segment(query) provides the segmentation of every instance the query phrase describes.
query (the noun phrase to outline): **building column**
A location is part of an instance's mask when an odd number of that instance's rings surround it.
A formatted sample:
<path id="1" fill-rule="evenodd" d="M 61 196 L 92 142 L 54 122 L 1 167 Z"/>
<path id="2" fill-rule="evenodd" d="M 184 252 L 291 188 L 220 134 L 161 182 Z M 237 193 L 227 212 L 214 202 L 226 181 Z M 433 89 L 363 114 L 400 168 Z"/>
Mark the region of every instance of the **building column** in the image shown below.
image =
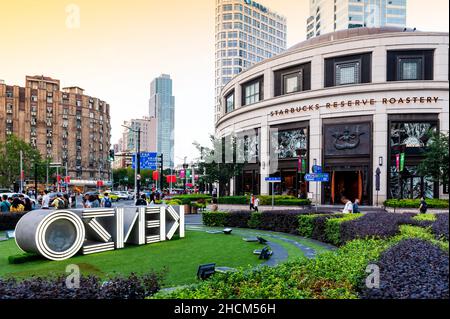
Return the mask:
<path id="1" fill-rule="evenodd" d="M 322 140 L 322 122 L 320 118 L 320 112 L 314 112 L 310 121 L 310 130 L 309 161 L 310 169 L 309 167 L 309 172 L 313 172 L 314 159 L 318 160 L 317 161 L 317 165 L 322 166 L 324 164 L 322 160 L 323 159 Z M 321 184 L 318 185 L 314 182 L 309 182 L 309 192 L 314 193 L 313 203 L 316 203 L 316 198 L 319 200 L 319 206 L 322 202 L 321 198 L 323 193 L 321 192 L 322 186 Z M 317 194 L 315 193 L 317 188 Z"/>
<path id="2" fill-rule="evenodd" d="M 269 68 L 265 70 L 264 75 L 264 100 L 267 100 L 274 97 L 274 89 L 275 85 L 274 81 L 274 72 Z"/>
<path id="3" fill-rule="evenodd" d="M 235 109 L 237 109 L 241 107 L 242 105 L 242 95 L 241 86 L 238 81 L 238 83 L 235 84 L 234 89 L 234 97 Z"/>
<path id="4" fill-rule="evenodd" d="M 377 47 L 373 50 L 372 57 L 372 82 L 375 83 L 385 83 L 387 80 L 387 72 L 386 67 L 387 55 L 387 51 L 385 46 L 379 46 L 381 47 Z"/>
<path id="5" fill-rule="evenodd" d="M 440 46 L 435 50 L 434 59 L 434 65 L 435 63 L 434 72 L 434 80 L 437 81 L 447 81 L 449 80 L 449 76 L 448 74 L 449 70 L 448 50 L 448 46 Z"/>
<path id="6" fill-rule="evenodd" d="M 373 123 L 373 167 L 372 176 L 373 202 L 373 206 L 377 205 L 376 176 L 376 172 L 379 167 L 381 171 L 380 182 L 380 190 L 378 193 L 378 206 L 381 206 L 387 198 L 388 174 L 390 163 L 390 158 L 388 158 L 388 134 L 389 130 L 388 125 L 388 115 L 385 108 L 379 108 L 374 116 Z M 383 158 L 383 166 L 379 165 L 380 156 Z"/>
<path id="7" fill-rule="evenodd" d="M 324 88 L 324 60 L 322 56 L 323 55 L 317 55 L 312 58 L 311 67 L 311 90 L 316 90 Z"/>
<path id="8" fill-rule="evenodd" d="M 261 143 L 260 148 L 260 155 L 261 169 L 260 173 L 261 177 L 260 184 L 261 195 L 270 195 L 269 185 L 265 180 L 265 178 L 270 176 L 270 126 L 268 125 L 267 116 L 262 116 L 261 119 L 261 129 L 260 133 L 261 135 L 260 139 Z"/>

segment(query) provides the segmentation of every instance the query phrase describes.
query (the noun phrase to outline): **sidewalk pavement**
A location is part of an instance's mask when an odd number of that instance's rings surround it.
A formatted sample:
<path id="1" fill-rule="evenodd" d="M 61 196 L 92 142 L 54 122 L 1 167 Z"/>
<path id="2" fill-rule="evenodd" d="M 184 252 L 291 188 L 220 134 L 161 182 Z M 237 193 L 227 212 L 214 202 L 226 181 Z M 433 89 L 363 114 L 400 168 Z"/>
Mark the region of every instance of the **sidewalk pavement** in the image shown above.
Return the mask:
<path id="1" fill-rule="evenodd" d="M 272 206 L 258 206 L 260 212 L 275 210 L 280 211 L 285 211 L 304 210 L 313 211 L 316 209 L 314 205 L 309 206 L 311 207 L 305 206 L 275 206 L 273 209 Z M 218 204 L 218 211 L 250 211 L 249 205 L 236 205 L 222 204 Z M 319 212 L 342 212 L 344 206 L 339 206 L 321 205 L 317 208 Z M 374 207 L 360 206 L 361 212 L 370 212 L 385 211 L 384 208 L 378 207 Z M 212 205 L 208 205 L 208 210 L 212 210 Z"/>

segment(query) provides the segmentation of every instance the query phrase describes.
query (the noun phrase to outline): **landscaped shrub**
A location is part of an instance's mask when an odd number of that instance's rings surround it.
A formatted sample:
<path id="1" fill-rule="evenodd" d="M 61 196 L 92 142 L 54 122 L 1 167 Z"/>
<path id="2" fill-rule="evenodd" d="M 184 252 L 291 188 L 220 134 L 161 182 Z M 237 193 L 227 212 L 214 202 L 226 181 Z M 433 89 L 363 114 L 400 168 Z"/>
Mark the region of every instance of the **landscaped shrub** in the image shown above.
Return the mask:
<path id="1" fill-rule="evenodd" d="M 359 219 L 364 215 L 361 214 L 349 214 L 339 218 L 331 218 L 326 220 L 325 227 L 325 237 L 327 242 L 337 246 L 338 246 L 346 242 L 341 238 L 341 231 L 342 233 L 341 227 L 343 227 L 344 223 Z"/>
<path id="2" fill-rule="evenodd" d="M 226 227 L 227 215 L 230 213 L 224 212 L 204 212 L 202 215 L 203 224 L 208 227 Z"/>
<path id="3" fill-rule="evenodd" d="M 439 239 L 443 238 L 447 241 L 449 241 L 449 213 L 445 213 L 447 214 L 438 214 L 437 217 L 436 221 L 433 223 L 432 228 L 433 233 L 435 234 L 437 239 Z"/>
<path id="4" fill-rule="evenodd" d="M 54 278 L 39 278 L 35 277 L 21 281 L 14 278 L 4 279 L 0 279 L 0 299 L 143 299 L 151 296 L 160 290 L 163 277 L 162 273 L 150 272 L 151 273 L 139 277 L 133 274 L 126 278 L 117 277 L 104 282 L 97 277 L 92 276 L 80 278 L 80 288 L 72 289 L 67 288 L 66 282 L 67 276 L 61 276 Z"/>
<path id="5" fill-rule="evenodd" d="M 300 211 L 296 212 L 288 211 L 275 211 L 271 211 L 263 212 L 261 216 L 259 229 L 294 234 L 298 234 L 298 215 L 306 213 Z"/>
<path id="6" fill-rule="evenodd" d="M 250 205 L 250 197 L 248 196 L 232 196 L 228 197 L 222 197 L 218 198 L 218 204 L 238 205 Z"/>
<path id="7" fill-rule="evenodd" d="M 357 288 L 362 279 L 366 276 L 365 269 L 370 261 L 378 258 L 380 254 L 387 246 L 386 242 L 373 240 L 359 240 L 348 244 L 337 251 L 321 254 L 318 258 L 310 260 L 303 259 L 282 264 L 272 268 L 268 267 L 260 267 L 255 270 L 249 269 L 240 270 L 235 273 L 214 275 L 212 279 L 190 287 L 180 289 L 168 294 L 161 295 L 157 294 L 156 298 L 183 299 L 236 299 L 240 298 L 247 299 L 352 299 L 357 298 Z"/>
<path id="8" fill-rule="evenodd" d="M 262 213 L 258 212 L 253 212 L 255 213 L 252 213 L 249 221 L 248 222 L 248 227 L 253 229 L 257 229 L 260 227 L 261 223 L 261 221 Z"/>
<path id="9" fill-rule="evenodd" d="M 421 223 L 411 219 L 416 215 L 412 213 L 397 214 L 382 212 L 378 212 L 376 213 L 369 213 L 364 215 L 360 218 L 341 224 L 340 229 L 340 238 L 341 244 L 355 239 L 364 238 L 379 238 L 383 239 L 395 236 L 395 235 L 399 234 L 399 226 L 405 224 L 411 224 L 416 225 Z"/>
<path id="10" fill-rule="evenodd" d="M 189 195 L 178 195 L 171 198 L 174 200 L 181 200 L 182 204 L 185 205 L 189 205 L 193 202 L 197 202 L 198 200 L 202 200 L 202 199 L 208 202 L 212 201 L 211 200 L 211 196 L 203 194 L 193 194 Z"/>
<path id="11" fill-rule="evenodd" d="M 225 222 L 225 226 L 227 227 L 248 228 L 248 224 L 250 220 L 251 216 L 251 212 L 249 211 L 239 211 L 235 212 L 231 212 L 227 214 Z"/>
<path id="12" fill-rule="evenodd" d="M 26 213 L 0 213 L 0 231 L 14 230 L 18 222 Z"/>
<path id="13" fill-rule="evenodd" d="M 38 260 L 43 258 L 39 255 L 27 253 L 22 253 L 24 254 L 20 254 L 11 256 L 8 257 L 8 263 L 11 264 L 23 264 L 28 262 Z"/>
<path id="14" fill-rule="evenodd" d="M 399 200 L 395 199 L 391 199 L 384 202 L 384 206 L 386 207 L 399 208 L 415 208 L 418 210 L 420 206 L 420 199 L 414 199 L 416 200 L 408 199 L 403 199 Z M 433 208 L 440 209 L 449 208 L 449 202 L 448 200 L 438 199 L 428 199 L 426 200 L 428 207 L 429 208 Z"/>
<path id="15" fill-rule="evenodd" d="M 330 213 L 329 214 L 323 213 L 325 214 L 303 214 L 298 216 L 299 227 L 298 232 L 300 236 L 317 239 L 317 235 L 324 234 L 324 225 L 327 219 L 332 218 L 339 215 Z M 343 217 L 340 214 L 339 217 Z"/>
<path id="16" fill-rule="evenodd" d="M 307 199 L 298 199 L 292 196 L 274 196 L 274 206 L 308 206 L 312 203 Z M 220 197 L 218 200 L 218 204 L 239 205 L 250 205 L 250 196 L 231 196 L 229 197 Z M 264 196 L 257 196 L 260 200 L 260 205 L 267 206 L 272 205 L 272 196 L 268 196 L 262 195 Z"/>
<path id="17" fill-rule="evenodd" d="M 380 260 L 377 264 L 380 268 L 380 289 L 372 289 L 364 288 L 360 297 L 374 299 L 449 299 L 449 255 L 441 249 L 426 241 L 418 239 L 408 239 L 399 243 L 382 254 Z"/>

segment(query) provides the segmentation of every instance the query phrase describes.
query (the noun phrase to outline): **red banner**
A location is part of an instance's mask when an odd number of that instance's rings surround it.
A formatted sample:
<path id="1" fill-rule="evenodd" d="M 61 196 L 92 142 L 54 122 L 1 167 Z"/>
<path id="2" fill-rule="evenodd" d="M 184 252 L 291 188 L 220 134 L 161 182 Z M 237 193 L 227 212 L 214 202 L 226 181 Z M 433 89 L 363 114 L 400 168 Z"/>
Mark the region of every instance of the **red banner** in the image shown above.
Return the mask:
<path id="1" fill-rule="evenodd" d="M 103 187 L 104 186 L 104 182 L 100 180 L 101 181 L 97 181 L 97 187 Z"/>
<path id="2" fill-rule="evenodd" d="M 69 184 L 71 180 L 70 176 L 66 176 L 65 179 L 65 183 Z"/>
<path id="3" fill-rule="evenodd" d="M 182 179 L 184 179 L 186 177 L 186 173 L 185 170 L 181 170 L 179 173 L 179 177 Z"/>
<path id="4" fill-rule="evenodd" d="M 170 175 L 166 177 L 167 181 L 167 183 L 176 183 L 177 179 L 175 175 Z"/>
<path id="5" fill-rule="evenodd" d="M 154 171 L 153 174 L 153 180 L 155 181 L 159 180 L 159 172 L 158 171 Z"/>
<path id="6" fill-rule="evenodd" d="M 398 172 L 400 169 L 400 154 L 397 154 L 396 157 L 396 166 Z"/>

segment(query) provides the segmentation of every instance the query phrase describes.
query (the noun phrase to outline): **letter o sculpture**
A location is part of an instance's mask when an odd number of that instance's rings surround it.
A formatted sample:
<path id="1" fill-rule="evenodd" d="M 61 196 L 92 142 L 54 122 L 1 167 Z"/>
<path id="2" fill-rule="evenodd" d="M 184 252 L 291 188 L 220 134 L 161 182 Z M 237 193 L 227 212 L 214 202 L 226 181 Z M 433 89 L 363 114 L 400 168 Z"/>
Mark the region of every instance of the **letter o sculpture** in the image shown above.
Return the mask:
<path id="1" fill-rule="evenodd" d="M 82 221 L 80 217 L 74 213 L 69 211 L 57 211 L 40 210 L 34 211 L 27 214 L 20 219 L 16 227 L 15 238 L 17 245 L 24 251 L 30 253 L 35 253 L 54 261 L 61 261 L 73 257 L 83 246 L 85 235 L 85 229 Z"/>

